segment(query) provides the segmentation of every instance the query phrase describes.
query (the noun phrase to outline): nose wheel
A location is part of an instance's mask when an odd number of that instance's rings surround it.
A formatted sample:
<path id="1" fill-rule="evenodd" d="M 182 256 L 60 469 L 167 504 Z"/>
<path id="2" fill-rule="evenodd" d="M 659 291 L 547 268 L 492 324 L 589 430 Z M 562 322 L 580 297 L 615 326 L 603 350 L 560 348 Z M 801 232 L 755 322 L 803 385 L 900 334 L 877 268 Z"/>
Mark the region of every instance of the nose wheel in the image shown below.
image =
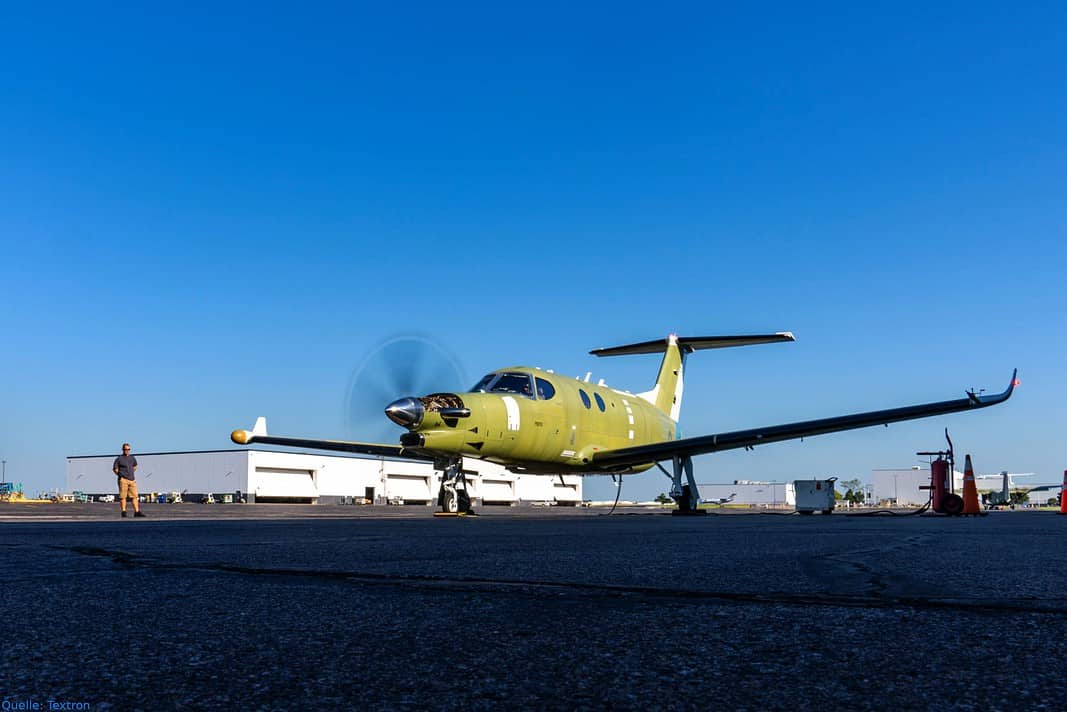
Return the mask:
<path id="1" fill-rule="evenodd" d="M 462 457 L 456 457 L 444 461 L 442 469 L 442 478 L 438 496 L 438 504 L 442 514 L 465 515 L 473 514 L 467 483 L 462 468 Z"/>

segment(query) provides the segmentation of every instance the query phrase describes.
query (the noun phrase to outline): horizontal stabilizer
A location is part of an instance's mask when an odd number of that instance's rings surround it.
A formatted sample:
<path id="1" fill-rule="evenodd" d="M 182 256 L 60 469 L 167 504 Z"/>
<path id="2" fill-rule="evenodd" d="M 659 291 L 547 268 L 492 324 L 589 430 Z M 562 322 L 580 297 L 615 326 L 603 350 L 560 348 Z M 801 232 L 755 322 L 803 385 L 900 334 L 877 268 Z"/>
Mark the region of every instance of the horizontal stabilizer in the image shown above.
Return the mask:
<path id="1" fill-rule="evenodd" d="M 689 337 L 677 337 L 677 344 L 685 352 L 691 352 L 696 350 L 733 347 L 761 344 L 796 341 L 792 332 L 777 332 L 772 334 L 754 335 Z M 595 349 L 589 353 L 599 357 L 625 355 L 659 353 L 665 352 L 670 340 L 668 338 L 614 347 Z"/>

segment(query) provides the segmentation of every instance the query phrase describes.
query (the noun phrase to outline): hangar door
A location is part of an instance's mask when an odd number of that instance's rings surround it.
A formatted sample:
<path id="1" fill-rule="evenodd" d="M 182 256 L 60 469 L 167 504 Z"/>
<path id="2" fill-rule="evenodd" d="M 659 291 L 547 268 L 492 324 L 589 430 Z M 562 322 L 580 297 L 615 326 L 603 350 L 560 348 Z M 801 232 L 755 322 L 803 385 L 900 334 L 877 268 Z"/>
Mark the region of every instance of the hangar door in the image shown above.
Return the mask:
<path id="1" fill-rule="evenodd" d="M 436 493 L 431 491 L 431 476 L 388 474 L 386 478 L 386 494 L 388 498 L 399 498 L 407 502 L 429 502 L 436 499 Z"/>
<path id="2" fill-rule="evenodd" d="M 318 495 L 312 471 L 295 469 L 255 467 L 255 481 L 253 485 L 253 493 L 257 502 L 313 503 Z"/>
<path id="3" fill-rule="evenodd" d="M 558 502 L 566 502 L 577 503 L 580 498 L 578 494 L 578 484 L 565 482 L 561 484 L 557 479 L 553 485 L 553 497 Z"/>
<path id="4" fill-rule="evenodd" d="M 513 480 L 495 479 L 491 479 L 483 476 L 481 480 L 479 491 L 480 496 L 484 503 L 498 502 L 505 503 L 512 503 L 516 500 L 515 489 L 515 484 Z"/>

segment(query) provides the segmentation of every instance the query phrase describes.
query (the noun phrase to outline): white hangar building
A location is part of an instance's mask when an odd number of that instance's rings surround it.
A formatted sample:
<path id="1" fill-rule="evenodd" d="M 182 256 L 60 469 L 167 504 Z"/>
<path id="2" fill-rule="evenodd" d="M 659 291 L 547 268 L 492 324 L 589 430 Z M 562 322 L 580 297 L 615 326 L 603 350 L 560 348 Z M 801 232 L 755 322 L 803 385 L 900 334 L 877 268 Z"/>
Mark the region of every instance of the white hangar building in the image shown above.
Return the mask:
<path id="1" fill-rule="evenodd" d="M 242 449 L 162 453 L 133 453 L 139 462 L 136 477 L 139 494 L 180 492 L 186 501 L 198 501 L 207 495 L 239 494 L 250 503 L 335 503 L 363 499 L 376 503 L 401 500 L 406 504 L 436 504 L 441 475 L 429 463 L 368 457 Z M 514 474 L 495 464 L 468 458 L 464 463 L 467 481 L 474 503 L 507 505 L 534 501 L 576 506 L 582 502 L 582 477 L 573 475 L 557 476 Z M 117 494 L 116 478 L 112 470 L 115 454 L 67 457 L 67 491 L 80 491 L 92 496 Z"/>
<path id="2" fill-rule="evenodd" d="M 921 489 L 931 485 L 931 470 L 927 467 L 918 467 L 894 469 L 872 469 L 872 497 L 875 503 L 890 502 L 898 506 L 920 506 L 927 503 L 931 496 L 929 489 Z M 953 488 L 955 492 L 962 493 L 963 481 L 963 473 L 953 470 Z"/>

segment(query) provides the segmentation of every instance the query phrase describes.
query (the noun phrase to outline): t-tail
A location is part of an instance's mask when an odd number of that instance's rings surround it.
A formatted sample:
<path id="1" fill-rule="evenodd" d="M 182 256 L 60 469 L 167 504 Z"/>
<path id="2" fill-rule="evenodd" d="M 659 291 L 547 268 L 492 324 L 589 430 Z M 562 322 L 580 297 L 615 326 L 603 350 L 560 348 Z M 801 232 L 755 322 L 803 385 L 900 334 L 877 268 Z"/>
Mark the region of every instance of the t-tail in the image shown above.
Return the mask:
<path id="1" fill-rule="evenodd" d="M 594 350 L 589 353 L 597 357 L 654 353 L 664 353 L 654 388 L 638 395 L 677 422 L 679 418 L 684 382 L 684 369 L 687 356 L 694 351 L 704 349 L 722 348 L 792 341 L 796 340 L 791 332 L 778 332 L 771 334 L 757 335 L 691 337 L 682 337 L 672 334 L 665 339 Z"/>

